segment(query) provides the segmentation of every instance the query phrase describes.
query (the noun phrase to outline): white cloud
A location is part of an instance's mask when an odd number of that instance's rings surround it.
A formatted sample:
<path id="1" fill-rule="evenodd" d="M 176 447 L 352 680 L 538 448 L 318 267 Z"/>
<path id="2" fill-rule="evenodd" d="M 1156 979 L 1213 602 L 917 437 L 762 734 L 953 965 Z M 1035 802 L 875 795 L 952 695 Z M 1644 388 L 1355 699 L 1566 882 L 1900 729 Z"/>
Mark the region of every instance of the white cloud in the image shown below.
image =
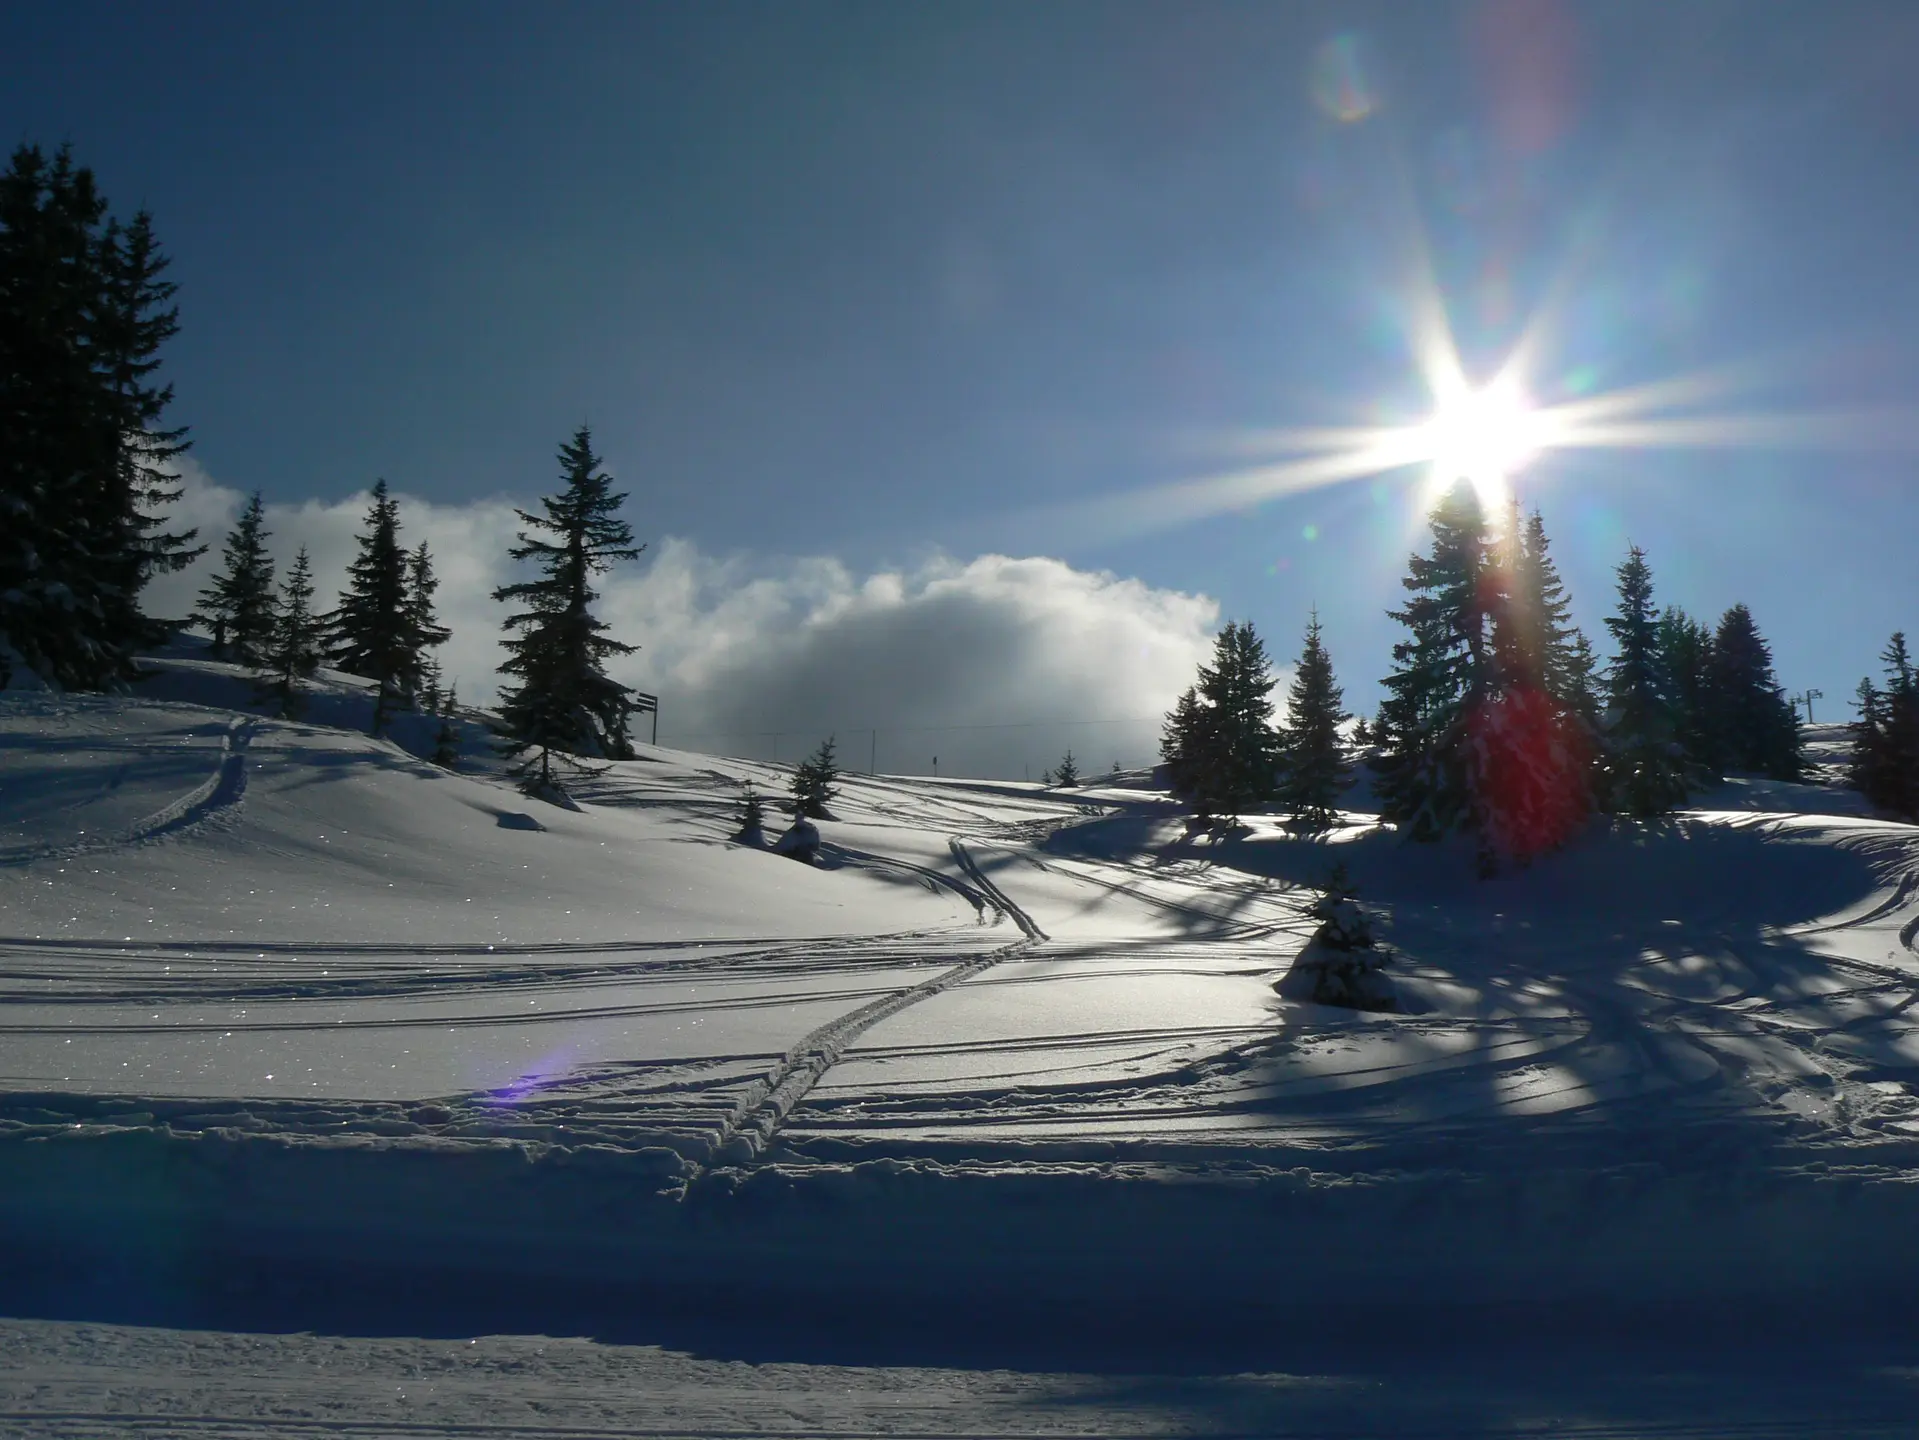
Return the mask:
<path id="1" fill-rule="evenodd" d="M 616 636 L 643 649 L 611 668 L 619 679 L 662 696 L 661 741 L 732 753 L 796 758 L 827 733 L 838 733 L 846 762 L 864 768 L 875 727 L 882 770 L 923 771 L 937 754 L 943 774 L 1035 776 L 1070 746 L 1087 769 L 1148 763 L 1155 757 L 1159 718 L 1209 650 L 1219 607 L 1210 599 L 1073 568 L 1060 560 L 986 555 L 966 562 L 940 557 L 912 567 L 858 575 L 834 558 L 711 557 L 686 540 L 668 538 L 605 580 L 599 612 Z M 455 632 L 440 657 L 466 699 L 491 699 L 503 609 L 489 595 L 516 573 L 505 553 L 520 525 L 506 499 L 439 506 L 401 496 L 404 543 L 426 540 L 435 556 L 442 618 Z M 323 605 L 338 592 L 368 500 L 358 494 L 339 503 L 266 507 L 273 551 L 283 565 L 301 543 L 309 548 Z M 179 518 L 198 524 L 214 550 L 187 573 L 157 580 L 146 596 L 150 614 L 184 615 L 217 562 L 219 545 L 245 498 L 189 466 Z"/>

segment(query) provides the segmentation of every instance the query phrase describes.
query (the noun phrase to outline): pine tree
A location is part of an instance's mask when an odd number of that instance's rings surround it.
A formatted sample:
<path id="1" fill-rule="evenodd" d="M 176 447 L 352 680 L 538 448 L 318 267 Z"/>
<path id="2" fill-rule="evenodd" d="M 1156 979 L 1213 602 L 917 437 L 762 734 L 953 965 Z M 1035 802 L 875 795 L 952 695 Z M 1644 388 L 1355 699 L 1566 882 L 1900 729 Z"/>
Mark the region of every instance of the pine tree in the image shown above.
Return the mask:
<path id="1" fill-rule="evenodd" d="M 443 667 L 436 657 L 428 656 L 421 662 L 421 679 L 415 702 L 420 712 L 430 715 L 439 715 L 445 696 L 445 680 Z"/>
<path id="2" fill-rule="evenodd" d="M 1494 662 L 1492 680 L 1468 701 L 1461 755 L 1468 801 L 1467 827 L 1478 836 L 1481 870 L 1489 875 L 1507 863 L 1523 863 L 1564 843 L 1590 812 L 1595 741 L 1589 685 L 1590 661 L 1584 638 L 1570 622 L 1570 604 L 1550 555 L 1542 517 L 1536 512 L 1523 523 L 1515 500 L 1479 588 Z"/>
<path id="3" fill-rule="evenodd" d="M 1462 483 L 1443 497 L 1432 513 L 1433 550 L 1430 556 L 1412 555 L 1403 585 L 1412 596 L 1402 610 L 1387 612 L 1412 632 L 1392 648 L 1396 669 L 1384 682 L 1389 693 L 1380 710 L 1374 738 L 1382 751 L 1375 761 L 1384 817 L 1412 839 L 1428 841 L 1471 826 L 1473 814 L 1472 776 L 1468 773 L 1467 722 L 1474 705 L 1496 688 L 1495 660 L 1488 642 L 1488 545 L 1483 514 L 1472 486 Z"/>
<path id="4" fill-rule="evenodd" d="M 1886 681 L 1884 690 L 1874 687 L 1869 679 L 1860 681 L 1858 696 L 1859 719 L 1850 727 L 1853 750 L 1849 769 L 1852 782 L 1878 810 L 1899 819 L 1919 824 L 1919 671 L 1915 669 L 1903 632 L 1896 632 L 1882 655 Z"/>
<path id="5" fill-rule="evenodd" d="M 214 655 L 246 665 L 260 665 L 275 635 L 274 564 L 264 544 L 270 533 L 265 529 L 261 492 L 255 491 L 223 547 L 223 569 L 199 594 L 200 605 L 192 618 L 212 630 Z"/>
<path id="6" fill-rule="evenodd" d="M 402 691 L 427 713 L 432 713 L 438 702 L 438 666 L 428 652 L 450 640 L 451 631 L 438 623 L 433 597 L 439 587 L 427 543 L 423 541 L 407 558 L 406 615 L 411 649 L 409 673 L 402 677 Z"/>
<path id="7" fill-rule="evenodd" d="M 631 689 L 607 677 L 603 665 L 610 658 L 634 653 L 637 647 L 611 639 L 592 613 L 593 579 L 617 561 L 634 561 L 645 547 L 634 547 L 631 528 L 615 514 L 627 496 L 615 493 L 591 447 L 590 429 L 583 424 L 559 452 L 563 489 L 543 499 L 543 515 L 516 512 L 534 534 L 522 531 L 511 558 L 537 562 L 543 578 L 496 589 L 494 599 L 522 601 L 526 608 L 506 618 L 508 658 L 500 669 L 516 683 L 502 695 L 499 712 L 508 737 L 507 755 L 528 757 L 516 770 L 530 786 L 552 787 L 552 755 L 631 758 L 627 729 Z"/>
<path id="8" fill-rule="evenodd" d="M 1080 783 L 1080 775 L 1074 755 L 1069 749 L 1051 773 L 1051 779 L 1047 782 L 1060 788 L 1074 788 Z"/>
<path id="9" fill-rule="evenodd" d="M 1757 772 L 1776 779 L 1798 780 L 1804 773 L 1803 745 L 1796 710 L 1775 678 L 1770 649 L 1759 633 L 1749 608 L 1737 603 L 1725 612 L 1713 637 L 1710 661 L 1712 728 L 1726 768 Z"/>
<path id="10" fill-rule="evenodd" d="M 1618 611 L 1605 622 L 1619 650 L 1608 670 L 1607 755 L 1607 797 L 1615 811 L 1648 818 L 1669 812 L 1686 798 L 1685 760 L 1676 738 L 1671 695 L 1659 654 L 1658 624 L 1652 604 L 1652 577 L 1642 549 L 1632 545 L 1627 559 L 1617 569 L 1619 601 Z"/>
<path id="11" fill-rule="evenodd" d="M 431 762 L 438 767 L 450 770 L 456 768 L 459 757 L 459 736 L 455 721 L 457 713 L 457 685 L 448 688 L 437 709 L 439 720 Z"/>
<path id="12" fill-rule="evenodd" d="M 153 509 L 178 497 L 164 463 L 185 449 L 184 431 L 159 428 L 172 393 L 152 382 L 159 349 L 177 328 L 177 312 L 166 306 L 173 288 L 158 278 L 166 263 L 144 213 L 126 227 L 110 220 L 93 176 L 63 149 L 50 158 L 36 147 L 21 146 L 0 178 L 0 688 L 20 666 L 61 687 L 98 689 L 131 676 L 131 652 L 155 633 L 138 608 L 139 590 L 156 570 L 178 568 L 197 556 L 191 532 L 163 536 Z"/>
<path id="13" fill-rule="evenodd" d="M 184 491 L 173 462 L 190 448 L 186 427 L 163 428 L 161 421 L 173 398 L 173 386 L 153 383 L 160 347 L 179 332 L 178 309 L 170 303 L 178 288 L 161 277 L 170 263 L 159 248 L 150 213 L 142 209 L 126 227 L 109 226 L 104 263 L 107 293 L 98 352 L 115 403 L 116 480 L 113 510 L 124 532 L 120 586 L 128 608 L 126 624 L 151 639 L 158 636 L 131 605 L 152 575 L 180 571 L 202 556 L 208 547 L 195 544 L 196 530 L 166 531 L 164 510 L 180 500 Z"/>
<path id="14" fill-rule="evenodd" d="M 1229 622 L 1216 637 L 1213 663 L 1199 668 L 1197 702 L 1205 717 L 1196 728 L 1193 747 L 1186 757 L 1193 786 L 1192 800 L 1197 815 L 1233 820 L 1272 801 L 1277 790 L 1279 738 L 1271 723 L 1274 705 L 1270 695 L 1277 683 L 1263 643 L 1251 622 Z"/>
<path id="15" fill-rule="evenodd" d="M 764 815 L 764 801 L 750 779 L 743 782 L 740 804 L 736 817 L 737 821 L 735 839 L 758 846 L 763 841 Z"/>
<path id="16" fill-rule="evenodd" d="M 1280 729 L 1281 776 L 1277 796 L 1293 821 L 1306 829 L 1321 830 L 1335 822 L 1347 778 L 1347 767 L 1339 729 L 1350 717 L 1343 709 L 1343 692 L 1337 682 L 1315 609 L 1311 615 L 1289 695 L 1286 723 Z"/>
<path id="17" fill-rule="evenodd" d="M 301 546 L 283 581 L 262 657 L 264 693 L 278 701 L 281 716 L 296 714 L 299 703 L 298 680 L 311 676 L 318 667 L 324 647 L 324 624 L 312 607 L 314 592 L 307 549 Z"/>
<path id="18" fill-rule="evenodd" d="M 1189 687 L 1181 695 L 1163 724 L 1160 749 L 1170 791 L 1175 798 L 1193 804 L 1199 799 L 1197 779 L 1203 755 L 1211 744 L 1209 732 L 1211 718 L 1208 709 L 1200 704 L 1196 687 Z"/>
<path id="19" fill-rule="evenodd" d="M 1659 622 L 1657 640 L 1660 665 L 1670 687 L 1675 737 L 1685 755 L 1689 774 L 1700 783 L 1714 783 L 1721 777 L 1721 746 L 1715 734 L 1712 663 L 1713 632 L 1677 606 L 1668 606 Z"/>
<path id="20" fill-rule="evenodd" d="M 1536 508 L 1527 516 L 1516 547 L 1510 613 L 1514 632 L 1523 639 L 1526 651 L 1525 680 L 1541 686 L 1563 712 L 1595 721 L 1598 709 L 1593 684 L 1594 662 L 1590 643 L 1571 619 L 1571 602 L 1551 555 L 1542 515 Z"/>
<path id="21" fill-rule="evenodd" d="M 797 819 L 830 818 L 828 807 L 839 792 L 837 783 L 842 773 L 836 762 L 836 738 L 830 735 L 794 772 L 791 788 L 792 806 Z"/>
<path id="22" fill-rule="evenodd" d="M 398 506 L 383 479 L 374 485 L 356 558 L 348 566 L 348 585 L 328 619 L 332 662 L 339 670 L 376 682 L 376 697 L 370 732 L 377 735 L 394 712 L 410 704 L 418 656 L 412 618 L 408 554 L 400 547 Z"/>

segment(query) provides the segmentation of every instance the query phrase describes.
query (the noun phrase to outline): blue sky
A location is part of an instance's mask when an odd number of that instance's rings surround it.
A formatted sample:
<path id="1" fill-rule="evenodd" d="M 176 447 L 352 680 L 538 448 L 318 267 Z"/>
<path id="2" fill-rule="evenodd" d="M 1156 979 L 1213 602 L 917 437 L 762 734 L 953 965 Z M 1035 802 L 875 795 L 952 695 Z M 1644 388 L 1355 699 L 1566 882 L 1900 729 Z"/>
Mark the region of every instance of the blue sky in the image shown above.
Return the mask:
<path id="1" fill-rule="evenodd" d="M 1544 401 L 1741 365 L 1745 386 L 1721 404 L 1745 415 L 1911 409 L 1915 349 L 1919 6 L 1434 0 L 1416 5 L 647 5 L 11 6 L 0 12 L 0 140 L 72 143 L 120 208 L 147 203 L 174 258 L 184 324 L 168 368 L 207 475 L 282 504 L 341 501 L 378 476 L 439 507 L 539 491 L 564 433 L 590 419 L 643 538 L 681 537 L 707 555 L 833 556 L 856 575 L 997 550 L 1212 596 L 1289 655 L 1315 602 L 1352 698 L 1371 707 L 1395 627 L 1383 618 L 1418 530 L 1412 473 L 1286 497 L 1174 528 L 1127 532 L 1127 492 L 1227 468 L 1239 432 L 1417 415 L 1423 394 L 1406 348 L 1409 243 L 1423 240 L 1469 368 L 1489 374 L 1533 319 L 1551 330 L 1528 385 Z M 1594 639 L 1627 536 L 1648 548 L 1661 596 L 1706 615 L 1750 602 L 1792 688 L 1823 687 L 1829 717 L 1896 625 L 1919 629 L 1914 437 L 1895 424 L 1780 448 L 1553 454 L 1525 474 Z M 1345 116 L 1319 75 L 1349 80 Z"/>

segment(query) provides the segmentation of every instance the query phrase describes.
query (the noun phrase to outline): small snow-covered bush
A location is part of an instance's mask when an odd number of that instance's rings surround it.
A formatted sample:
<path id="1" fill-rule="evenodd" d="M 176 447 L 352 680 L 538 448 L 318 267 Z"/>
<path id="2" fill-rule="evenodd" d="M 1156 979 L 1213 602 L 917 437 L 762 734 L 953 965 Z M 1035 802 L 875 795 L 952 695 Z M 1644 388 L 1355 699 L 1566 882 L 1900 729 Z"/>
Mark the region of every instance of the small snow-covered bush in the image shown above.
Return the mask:
<path id="1" fill-rule="evenodd" d="M 817 826 L 803 817 L 796 819 L 786 832 L 781 835 L 773 846 L 774 853 L 808 864 L 815 864 L 820 848 L 821 838 Z"/>
<path id="2" fill-rule="evenodd" d="M 745 783 L 737 815 L 737 828 L 734 837 L 736 841 L 757 847 L 763 845 L 764 801 L 749 779 Z"/>
<path id="3" fill-rule="evenodd" d="M 1401 1009 L 1391 978 L 1385 973 L 1387 954 L 1375 938 L 1370 917 L 1359 904 L 1343 866 L 1336 866 L 1308 913 L 1319 923 L 1311 939 L 1275 987 L 1282 997 L 1366 1011 L 1389 1012 Z"/>

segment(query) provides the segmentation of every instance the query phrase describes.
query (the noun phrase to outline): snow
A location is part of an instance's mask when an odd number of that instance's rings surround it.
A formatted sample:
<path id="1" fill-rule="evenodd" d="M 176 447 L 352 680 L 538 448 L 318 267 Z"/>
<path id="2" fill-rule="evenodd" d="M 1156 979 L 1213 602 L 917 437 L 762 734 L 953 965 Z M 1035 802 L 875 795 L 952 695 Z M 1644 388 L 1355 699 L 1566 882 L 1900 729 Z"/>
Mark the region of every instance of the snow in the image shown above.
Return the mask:
<path id="1" fill-rule="evenodd" d="M 1024 1304 L 1106 1294 L 1221 1309 L 1322 1292 L 1348 1305 L 1799 1304 L 1861 1315 L 1919 1280 L 1919 829 L 1870 819 L 1827 775 L 1790 788 L 1733 778 L 1698 809 L 1657 823 L 1600 822 L 1528 868 L 1481 882 L 1470 849 L 1403 845 L 1368 813 L 1362 785 L 1335 831 L 1310 839 L 1260 816 L 1230 834 L 1195 828 L 1139 775 L 1063 793 L 1012 782 L 847 775 L 812 866 L 730 842 L 744 780 L 767 796 L 772 827 L 790 770 L 657 748 L 571 785 L 575 811 L 533 802 L 505 785 L 470 715 L 461 774 L 422 763 L 429 732 L 374 741 L 348 728 L 367 708 L 356 682 L 324 675 L 302 720 L 257 715 L 233 671 L 178 653 L 130 697 L 0 694 L 0 1234 L 85 1252 L 166 1224 L 210 1267 L 243 1252 L 367 1270 L 485 1263 L 527 1276 L 782 1296 L 834 1293 Z M 1404 1014 L 1336 1010 L 1274 993 L 1317 926 L 1310 909 L 1337 858 L 1381 935 Z"/>

